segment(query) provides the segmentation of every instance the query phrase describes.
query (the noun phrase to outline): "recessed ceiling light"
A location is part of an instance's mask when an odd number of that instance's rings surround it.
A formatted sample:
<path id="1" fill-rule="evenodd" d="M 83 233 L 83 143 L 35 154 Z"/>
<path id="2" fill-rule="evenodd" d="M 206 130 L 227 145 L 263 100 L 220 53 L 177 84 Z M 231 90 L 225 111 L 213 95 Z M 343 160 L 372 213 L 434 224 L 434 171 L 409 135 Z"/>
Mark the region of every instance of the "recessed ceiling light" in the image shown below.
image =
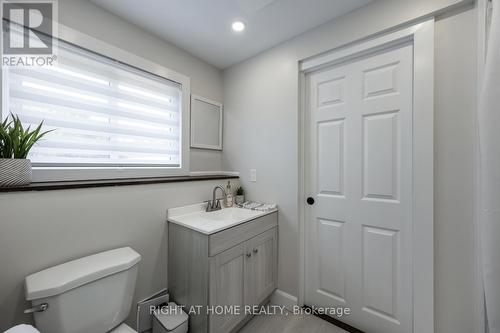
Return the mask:
<path id="1" fill-rule="evenodd" d="M 243 22 L 239 21 L 236 21 L 232 23 L 232 27 L 233 31 L 238 32 L 243 32 L 241 31 L 245 30 L 245 24 Z"/>

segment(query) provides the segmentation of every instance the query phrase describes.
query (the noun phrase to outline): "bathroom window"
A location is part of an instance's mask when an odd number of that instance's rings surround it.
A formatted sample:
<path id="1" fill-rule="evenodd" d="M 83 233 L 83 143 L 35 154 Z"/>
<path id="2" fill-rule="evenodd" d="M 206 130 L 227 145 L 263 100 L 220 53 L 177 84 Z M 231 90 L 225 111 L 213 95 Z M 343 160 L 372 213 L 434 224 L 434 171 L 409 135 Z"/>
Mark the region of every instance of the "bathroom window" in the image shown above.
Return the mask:
<path id="1" fill-rule="evenodd" d="M 34 166 L 34 179 L 39 181 L 166 176 L 185 173 L 187 161 L 183 156 L 183 135 L 188 114 L 183 114 L 187 108 L 184 104 L 183 95 L 189 95 L 189 79 L 178 82 L 161 75 L 119 61 L 114 58 L 90 51 L 66 42 L 58 41 L 57 66 L 23 68 L 19 67 L 4 68 L 2 72 L 3 92 L 3 119 L 11 113 L 19 115 L 23 123 L 34 126 L 44 120 L 43 130 L 53 130 L 33 148 L 29 156 Z M 149 62 L 147 67 L 154 70 L 160 68 L 162 73 L 172 72 Z M 132 55 L 135 62 L 140 64 L 139 58 Z"/>

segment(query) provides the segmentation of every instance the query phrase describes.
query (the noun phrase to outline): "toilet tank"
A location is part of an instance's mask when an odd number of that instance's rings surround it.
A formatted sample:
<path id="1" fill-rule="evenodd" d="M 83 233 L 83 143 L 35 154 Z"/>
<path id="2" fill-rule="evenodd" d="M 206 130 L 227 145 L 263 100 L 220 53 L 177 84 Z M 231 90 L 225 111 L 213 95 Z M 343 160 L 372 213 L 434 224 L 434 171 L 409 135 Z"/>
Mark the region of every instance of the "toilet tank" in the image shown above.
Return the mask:
<path id="1" fill-rule="evenodd" d="M 142 257 L 130 247 L 124 247 L 89 256 L 52 267 L 26 277 L 25 282 L 26 298 L 35 307 L 45 303 L 49 306 L 43 311 L 33 313 L 37 329 L 44 333 L 106 333 L 124 321 L 130 312 L 138 269 L 138 263 Z"/>

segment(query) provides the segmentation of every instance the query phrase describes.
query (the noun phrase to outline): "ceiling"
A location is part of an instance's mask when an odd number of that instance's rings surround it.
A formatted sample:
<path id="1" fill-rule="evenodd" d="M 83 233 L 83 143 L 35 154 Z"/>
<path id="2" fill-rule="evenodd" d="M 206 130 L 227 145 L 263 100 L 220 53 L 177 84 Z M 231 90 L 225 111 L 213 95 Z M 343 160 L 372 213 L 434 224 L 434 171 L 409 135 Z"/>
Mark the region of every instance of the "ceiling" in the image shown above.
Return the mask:
<path id="1" fill-rule="evenodd" d="M 370 2 L 372 0 L 140 0 L 89 0 L 94 3 L 177 46 L 219 68 L 225 68 L 248 58 L 264 50 L 276 45 L 319 25 L 349 12 Z M 232 31 L 231 25 L 234 20 L 242 20 L 246 25 L 245 31 L 238 33 Z"/>

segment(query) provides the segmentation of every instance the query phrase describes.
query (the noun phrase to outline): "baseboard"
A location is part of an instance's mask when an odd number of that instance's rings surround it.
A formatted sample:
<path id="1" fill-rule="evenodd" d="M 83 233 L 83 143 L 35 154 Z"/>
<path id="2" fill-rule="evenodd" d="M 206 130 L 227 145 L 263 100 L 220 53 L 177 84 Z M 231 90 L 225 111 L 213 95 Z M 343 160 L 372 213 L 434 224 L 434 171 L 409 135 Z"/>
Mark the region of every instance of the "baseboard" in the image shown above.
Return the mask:
<path id="1" fill-rule="evenodd" d="M 298 301 L 297 297 L 296 297 L 278 289 L 276 289 L 270 298 L 270 303 L 274 305 L 284 306 L 289 311 L 293 312 L 293 307 L 298 305 Z M 333 324 L 334 325 L 343 329 L 348 332 L 353 333 L 364 333 L 364 332 L 355 328 L 336 319 L 326 315 L 322 315 L 314 314 L 318 317 Z M 305 309 L 309 307 L 304 306 Z"/>
<path id="2" fill-rule="evenodd" d="M 233 171 L 192 171 L 189 173 L 191 176 L 195 176 L 214 175 L 235 176 L 239 176 L 239 172 Z"/>
<path id="3" fill-rule="evenodd" d="M 271 296 L 270 303 L 275 305 L 284 306 L 287 310 L 292 311 L 293 311 L 293 307 L 297 305 L 298 301 L 297 297 L 296 297 L 278 289 L 277 288 Z"/>
<path id="4" fill-rule="evenodd" d="M 343 329 L 345 331 L 351 333 L 366 333 L 362 331 L 339 320 L 329 316 L 325 314 L 322 314 L 314 313 L 315 316 L 324 320 L 338 327 Z M 309 306 L 304 306 L 304 308 L 308 309 L 312 310 Z"/>

